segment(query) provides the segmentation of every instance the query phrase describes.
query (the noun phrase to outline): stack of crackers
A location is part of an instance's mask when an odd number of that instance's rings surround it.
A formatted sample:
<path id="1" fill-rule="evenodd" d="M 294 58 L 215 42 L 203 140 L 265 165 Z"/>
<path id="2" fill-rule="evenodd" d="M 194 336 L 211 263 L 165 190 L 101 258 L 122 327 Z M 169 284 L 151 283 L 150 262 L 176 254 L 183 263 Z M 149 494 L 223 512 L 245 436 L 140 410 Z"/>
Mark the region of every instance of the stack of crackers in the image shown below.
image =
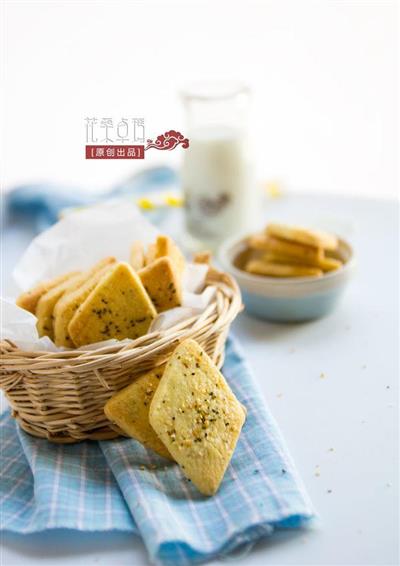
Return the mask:
<path id="1" fill-rule="evenodd" d="M 53 340 L 56 345 L 73 348 L 114 338 L 121 340 L 125 338 L 135 339 L 145 334 L 158 313 L 180 305 L 182 298 L 182 275 L 185 265 L 184 257 L 174 242 L 166 236 L 159 236 L 154 244 L 150 245 L 146 252 L 141 242 L 135 242 L 131 251 L 130 263 L 120 262 L 111 256 L 98 262 L 86 272 L 71 272 L 40 284 L 33 289 L 21 295 L 17 300 L 17 305 L 36 315 L 39 336 L 47 336 Z"/>
<path id="2" fill-rule="evenodd" d="M 194 340 L 186 340 L 175 349 L 167 363 L 139 377 L 129 386 L 115 394 L 106 404 L 105 413 L 108 419 L 119 427 L 127 435 L 135 439 L 164 457 L 177 462 L 180 466 L 184 475 L 195 484 L 202 494 L 211 495 L 217 491 L 235 449 L 241 430 L 246 418 L 246 411 L 234 395 L 225 379 L 203 349 Z"/>
<path id="3" fill-rule="evenodd" d="M 203 494 L 212 495 L 217 491 L 235 449 L 247 412 L 234 395 L 222 374 L 198 343 L 187 339 L 175 349 L 167 363 L 136 378 L 129 386 L 115 394 L 107 403 L 104 409 L 107 418 L 125 434 L 137 440 L 160 455 L 179 464 L 186 477 L 194 483 Z M 120 262 L 111 256 L 103 259 L 86 272 L 71 272 L 38 285 L 18 298 L 17 305 L 36 315 L 39 335 L 50 337 L 57 346 L 77 347 L 114 338 L 137 338 L 146 333 L 157 314 L 182 304 L 182 277 L 185 266 L 184 257 L 172 240 L 165 236 L 160 236 L 145 249 L 141 242 L 135 241 L 131 249 L 130 262 Z M 210 263 L 210 252 L 204 252 L 194 257 L 196 263 Z"/>
<path id="4" fill-rule="evenodd" d="M 321 277 L 325 273 L 339 269 L 342 265 L 342 261 L 333 256 L 338 247 L 338 238 L 334 235 L 302 227 L 272 223 L 266 226 L 263 232 L 252 236 L 247 239 L 247 249 L 244 263 L 240 267 L 249 273 L 272 277 Z"/>

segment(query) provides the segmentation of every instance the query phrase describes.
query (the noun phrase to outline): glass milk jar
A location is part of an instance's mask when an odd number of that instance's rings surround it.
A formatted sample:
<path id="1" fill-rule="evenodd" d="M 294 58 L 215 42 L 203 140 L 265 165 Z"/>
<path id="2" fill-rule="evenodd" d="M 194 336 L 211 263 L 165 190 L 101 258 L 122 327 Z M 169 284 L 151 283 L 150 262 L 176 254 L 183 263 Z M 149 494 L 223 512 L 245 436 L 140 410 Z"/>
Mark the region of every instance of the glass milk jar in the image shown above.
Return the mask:
<path id="1" fill-rule="evenodd" d="M 224 239 L 234 234 L 246 231 L 254 224 L 257 205 L 255 188 L 250 164 L 247 125 L 248 120 L 249 90 L 243 85 L 235 83 L 218 82 L 198 84 L 185 90 L 182 94 L 186 112 L 187 134 L 190 144 L 183 154 L 182 183 L 184 194 L 187 232 L 200 244 L 214 247 Z"/>

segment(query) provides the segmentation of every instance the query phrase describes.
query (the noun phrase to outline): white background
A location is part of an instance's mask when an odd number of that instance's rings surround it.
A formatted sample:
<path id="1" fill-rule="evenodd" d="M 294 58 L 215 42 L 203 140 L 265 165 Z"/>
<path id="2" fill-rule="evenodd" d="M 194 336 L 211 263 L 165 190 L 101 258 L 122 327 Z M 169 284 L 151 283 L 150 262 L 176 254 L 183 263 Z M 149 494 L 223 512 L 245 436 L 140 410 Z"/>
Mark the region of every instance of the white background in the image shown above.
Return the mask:
<path id="1" fill-rule="evenodd" d="M 5 66 L 6 94 L 3 130 L 3 185 L 7 190 L 20 183 L 48 181 L 70 184 L 89 190 L 106 189 L 144 165 L 138 162 L 84 161 L 84 117 L 145 117 L 149 138 L 171 128 L 184 130 L 183 117 L 177 91 L 188 80 L 203 78 L 236 78 L 249 82 L 254 92 L 252 132 L 255 143 L 254 156 L 260 180 L 279 180 L 287 189 L 391 197 L 397 192 L 396 171 L 397 140 L 396 135 L 396 1 L 368 1 L 288 0 L 235 2 L 215 1 L 146 1 L 123 2 L 70 1 L 30 2 L 7 1 L 3 3 L 3 55 Z M 156 165 L 160 160 L 176 165 L 181 152 L 150 154 L 145 165 Z"/>

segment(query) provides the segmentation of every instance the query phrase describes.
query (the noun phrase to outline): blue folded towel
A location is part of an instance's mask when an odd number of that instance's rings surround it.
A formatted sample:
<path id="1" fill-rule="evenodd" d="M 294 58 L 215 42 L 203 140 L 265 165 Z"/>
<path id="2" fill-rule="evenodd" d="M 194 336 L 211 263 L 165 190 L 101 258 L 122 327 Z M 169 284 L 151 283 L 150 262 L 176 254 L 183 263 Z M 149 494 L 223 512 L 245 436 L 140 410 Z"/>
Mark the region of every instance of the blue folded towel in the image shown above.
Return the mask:
<path id="1" fill-rule="evenodd" d="M 169 191 L 173 187 L 178 187 L 178 175 L 176 171 L 166 166 L 159 166 L 145 169 L 139 172 L 105 192 L 96 194 L 85 191 L 78 187 L 66 187 L 50 184 L 31 184 L 16 187 L 2 197 L 1 210 L 5 217 L 6 223 L 17 220 L 28 221 L 33 230 L 38 233 L 48 228 L 58 220 L 60 212 L 69 208 L 89 205 L 104 200 L 116 197 L 129 196 L 143 196 L 152 191 Z"/>
<path id="2" fill-rule="evenodd" d="M 247 408 L 247 419 L 232 460 L 218 493 L 212 497 L 202 496 L 182 474 L 178 466 L 160 457 L 134 440 L 122 438 L 103 442 L 84 442 L 73 445 L 57 445 L 32 437 L 18 428 L 8 411 L 0 417 L 0 431 L 2 442 L 0 461 L 2 476 L 0 487 L 1 529 L 22 533 L 29 533 L 57 527 L 91 531 L 122 530 L 138 534 L 142 537 L 151 558 L 156 564 L 176 566 L 191 564 L 213 558 L 270 534 L 275 528 L 300 527 L 313 516 L 313 510 L 288 453 L 276 424 L 262 400 L 247 364 L 236 343 L 229 338 L 223 372 L 237 397 Z"/>

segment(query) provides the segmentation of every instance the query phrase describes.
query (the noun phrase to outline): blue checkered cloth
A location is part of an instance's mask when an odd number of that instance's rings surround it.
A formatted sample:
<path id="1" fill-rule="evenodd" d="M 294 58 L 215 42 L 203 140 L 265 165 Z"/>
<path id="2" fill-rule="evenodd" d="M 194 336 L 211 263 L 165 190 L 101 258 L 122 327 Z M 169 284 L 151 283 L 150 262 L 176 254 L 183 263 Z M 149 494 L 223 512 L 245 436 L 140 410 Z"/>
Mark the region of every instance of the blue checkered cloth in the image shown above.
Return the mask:
<path id="1" fill-rule="evenodd" d="M 7 411 L 0 419 L 1 450 L 0 455 L 1 478 L 0 491 L 1 529 L 22 533 L 29 533 L 59 527 L 88 531 L 124 530 L 141 535 L 151 559 L 155 564 L 179 566 L 212 559 L 271 534 L 275 528 L 294 528 L 303 526 L 313 515 L 313 509 L 291 460 L 277 426 L 264 403 L 245 360 L 236 343 L 230 339 L 227 344 L 226 359 L 223 372 L 239 400 L 247 407 L 247 419 L 231 462 L 218 493 L 212 497 L 204 497 L 182 474 L 178 466 L 158 456 L 134 440 L 126 439 L 98 442 L 84 442 L 74 445 L 57 445 L 30 436 L 19 429 Z"/>

